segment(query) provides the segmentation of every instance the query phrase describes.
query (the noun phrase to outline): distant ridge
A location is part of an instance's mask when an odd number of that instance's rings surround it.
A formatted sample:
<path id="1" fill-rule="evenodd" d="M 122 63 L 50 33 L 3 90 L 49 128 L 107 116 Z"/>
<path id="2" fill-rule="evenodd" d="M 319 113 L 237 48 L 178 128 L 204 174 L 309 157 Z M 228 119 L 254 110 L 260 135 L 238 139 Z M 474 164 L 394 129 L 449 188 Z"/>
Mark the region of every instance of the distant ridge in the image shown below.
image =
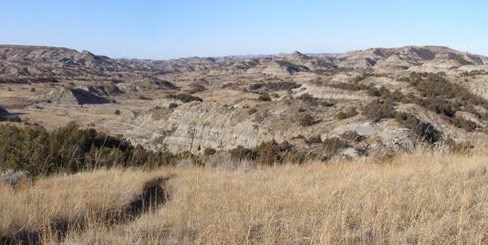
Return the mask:
<path id="1" fill-rule="evenodd" d="M 73 49 L 58 47 L 11 45 L 0 45 L 0 81 L 13 81 L 20 79 L 37 78 L 37 81 L 41 76 L 46 81 L 69 79 L 99 80 L 103 78 L 117 77 L 122 78 L 141 79 L 136 76 L 138 72 L 151 73 L 155 75 L 176 72 L 189 72 L 207 70 L 221 70 L 225 72 L 239 71 L 256 72 L 279 75 L 289 75 L 299 72 L 311 72 L 332 71 L 338 69 L 408 69 L 416 67 L 429 70 L 458 68 L 464 66 L 482 67 L 488 65 L 488 57 L 468 53 L 441 46 L 408 46 L 396 48 L 375 48 L 338 54 L 312 54 L 308 55 L 297 51 L 289 54 L 212 57 L 196 57 L 166 60 L 128 59 L 114 59 L 104 56 L 95 55 L 88 51 L 79 52 Z"/>

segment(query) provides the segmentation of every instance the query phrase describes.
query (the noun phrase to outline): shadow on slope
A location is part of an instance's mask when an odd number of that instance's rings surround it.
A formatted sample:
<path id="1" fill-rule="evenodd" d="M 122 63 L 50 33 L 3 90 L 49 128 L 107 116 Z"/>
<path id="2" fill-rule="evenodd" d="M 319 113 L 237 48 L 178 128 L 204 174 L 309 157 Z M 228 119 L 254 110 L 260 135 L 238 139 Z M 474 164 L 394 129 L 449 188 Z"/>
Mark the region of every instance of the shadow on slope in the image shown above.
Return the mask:
<path id="1" fill-rule="evenodd" d="M 169 197 L 167 190 L 164 188 L 166 181 L 170 178 L 157 177 L 146 182 L 143 186 L 141 193 L 135 197 L 132 201 L 125 206 L 118 209 L 109 211 L 104 213 L 85 214 L 81 214 L 75 219 L 57 218 L 46 225 L 42 230 L 30 231 L 24 231 L 16 234 L 2 235 L 0 238 L 0 244 L 42 244 L 46 241 L 52 241 L 59 242 L 63 240 L 69 231 L 74 230 L 80 231 L 86 229 L 89 223 L 94 222 L 108 226 L 112 226 L 118 224 L 125 223 L 133 220 L 145 213 L 154 211 L 162 205 L 165 204 Z"/>

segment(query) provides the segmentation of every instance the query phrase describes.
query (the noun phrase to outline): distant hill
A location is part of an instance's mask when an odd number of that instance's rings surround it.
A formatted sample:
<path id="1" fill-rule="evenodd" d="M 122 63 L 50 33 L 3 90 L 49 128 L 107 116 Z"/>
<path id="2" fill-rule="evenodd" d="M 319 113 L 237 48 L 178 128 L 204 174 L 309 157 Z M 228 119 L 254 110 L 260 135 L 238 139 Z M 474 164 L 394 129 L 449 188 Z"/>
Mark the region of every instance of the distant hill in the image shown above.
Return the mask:
<path id="1" fill-rule="evenodd" d="M 79 52 L 73 49 L 52 47 L 30 46 L 0 45 L 0 82 L 56 82 L 56 79 L 95 79 L 101 77 L 119 78 L 136 77 L 140 74 L 156 75 L 177 72 L 190 72 L 208 70 L 220 70 L 220 72 L 237 72 L 241 71 L 260 72 L 267 74 L 288 75 L 299 72 L 329 71 L 339 69 L 408 69 L 414 67 L 421 67 L 426 69 L 445 68 L 455 68 L 463 66 L 481 66 L 488 65 L 488 58 L 483 56 L 471 54 L 440 46 L 410 46 L 398 48 L 376 48 L 339 54 L 320 54 L 306 55 L 299 52 L 269 56 L 234 56 L 211 58 L 194 57 L 169 60 L 115 59 L 104 56 L 95 55 L 87 51 Z"/>
<path id="2" fill-rule="evenodd" d="M 422 47 L 410 46 L 405 47 L 385 49 L 386 48 L 375 48 L 359 51 L 349 52 L 338 57 L 338 64 L 340 67 L 357 68 L 402 68 L 400 67 L 408 68 L 414 66 L 429 66 L 448 67 L 458 67 L 466 65 L 488 65 L 488 58 L 483 56 L 466 53 L 445 47 L 435 46 L 426 46 Z"/>
<path id="3" fill-rule="evenodd" d="M 130 70 L 118 61 L 107 57 L 95 55 L 87 51 L 79 52 L 73 49 L 52 47 L 31 46 L 0 45 L 0 74 L 5 78 L 13 77 L 17 78 L 40 77 L 50 78 L 55 77 L 59 78 L 68 77 L 72 78 L 76 77 L 107 76 L 111 73 Z"/>

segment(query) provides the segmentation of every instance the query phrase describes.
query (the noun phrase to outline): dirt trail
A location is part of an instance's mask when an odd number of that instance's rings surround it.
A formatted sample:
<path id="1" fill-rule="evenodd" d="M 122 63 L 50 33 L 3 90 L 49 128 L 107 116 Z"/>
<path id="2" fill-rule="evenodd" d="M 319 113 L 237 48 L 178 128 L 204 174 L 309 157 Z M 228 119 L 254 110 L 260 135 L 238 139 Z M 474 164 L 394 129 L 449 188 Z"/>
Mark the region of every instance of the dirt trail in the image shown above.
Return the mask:
<path id="1" fill-rule="evenodd" d="M 64 218 L 55 219 L 45 226 L 42 230 L 21 232 L 13 235 L 0 237 L 0 244 L 41 244 L 45 241 L 54 241 L 58 242 L 63 240 L 69 231 L 74 229 L 78 231 L 83 230 L 87 227 L 88 221 L 94 217 L 96 223 L 103 224 L 109 227 L 118 224 L 129 222 L 143 214 L 155 210 L 162 205 L 165 204 L 169 197 L 165 185 L 168 179 L 163 177 L 157 177 L 146 182 L 143 186 L 141 193 L 138 195 L 127 205 L 118 209 L 102 213 L 93 214 L 88 217 L 81 215 L 76 219 L 72 219 L 68 220 Z"/>

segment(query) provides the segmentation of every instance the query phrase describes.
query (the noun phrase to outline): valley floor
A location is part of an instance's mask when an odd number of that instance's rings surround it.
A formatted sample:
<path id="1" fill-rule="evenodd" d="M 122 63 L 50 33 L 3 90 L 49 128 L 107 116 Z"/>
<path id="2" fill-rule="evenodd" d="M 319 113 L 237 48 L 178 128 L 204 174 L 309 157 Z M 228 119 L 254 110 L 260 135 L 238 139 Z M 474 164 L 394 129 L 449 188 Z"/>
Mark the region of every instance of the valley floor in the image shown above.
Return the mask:
<path id="1" fill-rule="evenodd" d="M 403 155 L 381 161 L 348 162 L 335 164 L 312 163 L 300 166 L 288 165 L 228 171 L 211 168 L 192 168 L 188 169 L 166 168 L 150 171 L 127 169 L 100 170 L 72 175 L 62 175 L 40 179 L 33 184 L 27 183 L 14 187 L 0 186 L 0 243 L 19 242 L 59 242 L 67 244 L 256 244 L 349 244 L 353 243 L 398 244 L 441 244 L 452 243 L 483 244 L 488 242 L 488 153 L 481 152 L 468 155 L 419 154 Z"/>

